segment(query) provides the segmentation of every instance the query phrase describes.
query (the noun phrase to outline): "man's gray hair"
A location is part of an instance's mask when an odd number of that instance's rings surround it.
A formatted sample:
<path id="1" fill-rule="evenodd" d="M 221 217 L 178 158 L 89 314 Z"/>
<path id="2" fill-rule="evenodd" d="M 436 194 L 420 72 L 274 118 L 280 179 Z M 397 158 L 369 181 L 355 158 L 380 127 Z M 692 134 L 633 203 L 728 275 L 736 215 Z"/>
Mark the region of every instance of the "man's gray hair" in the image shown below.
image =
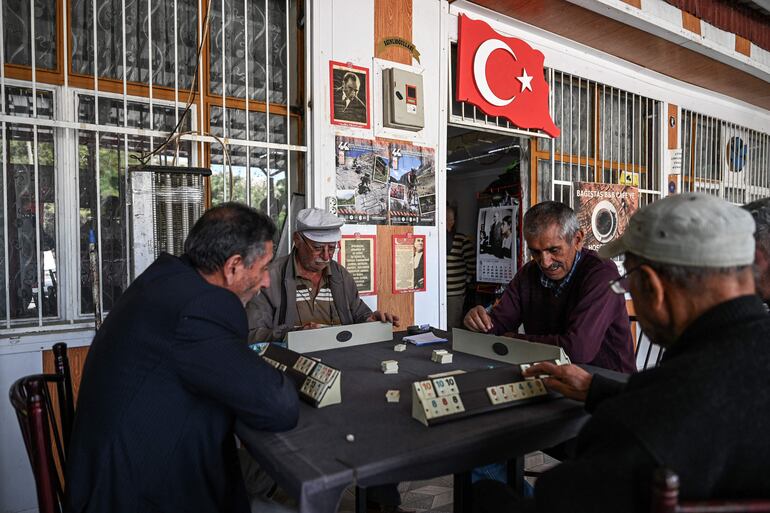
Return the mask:
<path id="1" fill-rule="evenodd" d="M 552 201 L 545 201 L 532 206 L 527 212 L 524 217 L 524 232 L 525 236 L 536 236 L 542 233 L 552 225 L 557 224 L 561 229 L 561 236 L 567 241 L 572 241 L 580 228 L 578 220 L 574 210 L 567 205 L 563 203 Z"/>
<path id="2" fill-rule="evenodd" d="M 755 239 L 758 246 L 766 255 L 770 256 L 770 198 L 764 198 L 745 205 L 742 207 L 752 215 L 756 224 Z"/>
<path id="3" fill-rule="evenodd" d="M 743 271 L 751 267 L 750 265 L 729 267 L 700 267 L 676 265 L 658 262 L 648 259 L 632 253 L 625 253 L 626 263 L 626 268 L 635 269 L 642 265 L 646 265 L 652 269 L 667 281 L 680 288 L 696 292 L 701 289 L 704 281 L 713 277 L 734 275 Z"/>

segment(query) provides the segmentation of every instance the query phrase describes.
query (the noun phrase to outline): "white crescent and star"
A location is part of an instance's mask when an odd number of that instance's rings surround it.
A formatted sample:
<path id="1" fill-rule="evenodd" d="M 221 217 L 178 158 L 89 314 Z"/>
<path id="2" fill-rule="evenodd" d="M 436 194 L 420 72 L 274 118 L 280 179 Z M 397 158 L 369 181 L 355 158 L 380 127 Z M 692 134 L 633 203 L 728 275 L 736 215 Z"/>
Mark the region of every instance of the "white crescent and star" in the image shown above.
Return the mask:
<path id="1" fill-rule="evenodd" d="M 517 58 L 511 48 L 499 39 L 489 39 L 479 46 L 474 57 L 473 73 L 475 82 L 484 100 L 493 105 L 499 107 L 503 107 L 511 103 L 516 96 L 515 95 L 507 99 L 500 98 L 491 89 L 487 81 L 486 68 L 487 62 L 492 52 L 496 50 L 502 50 L 508 53 L 517 61 Z M 523 67 L 523 75 L 515 78 L 521 82 L 521 92 L 527 90 L 532 91 L 531 81 L 533 77 L 528 75 Z"/>

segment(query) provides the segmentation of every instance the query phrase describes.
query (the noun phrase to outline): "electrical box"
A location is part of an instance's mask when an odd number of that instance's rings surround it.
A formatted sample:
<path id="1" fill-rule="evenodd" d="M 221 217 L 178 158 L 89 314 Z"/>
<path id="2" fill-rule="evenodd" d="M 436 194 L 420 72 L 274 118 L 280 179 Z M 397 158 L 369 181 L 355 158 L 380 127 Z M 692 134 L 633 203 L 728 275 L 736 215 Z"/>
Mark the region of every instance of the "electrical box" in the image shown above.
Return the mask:
<path id="1" fill-rule="evenodd" d="M 421 130 L 424 126 L 424 96 L 422 76 L 416 73 L 396 68 L 383 69 L 382 75 L 383 79 L 383 126 L 393 128 L 415 131 Z"/>

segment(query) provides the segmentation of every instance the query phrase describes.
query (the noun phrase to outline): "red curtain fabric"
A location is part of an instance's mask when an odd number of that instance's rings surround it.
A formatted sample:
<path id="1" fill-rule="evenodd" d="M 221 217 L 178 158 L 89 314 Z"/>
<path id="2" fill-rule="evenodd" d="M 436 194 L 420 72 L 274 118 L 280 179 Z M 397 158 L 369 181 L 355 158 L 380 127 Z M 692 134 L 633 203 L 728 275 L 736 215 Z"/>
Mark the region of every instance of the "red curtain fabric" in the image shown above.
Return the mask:
<path id="1" fill-rule="evenodd" d="M 733 1 L 721 0 L 706 1 L 698 0 L 666 0 L 666 2 L 684 11 L 693 15 L 718 28 L 735 34 L 749 40 L 756 45 L 770 52 L 770 17 L 763 14 L 749 7 Z"/>

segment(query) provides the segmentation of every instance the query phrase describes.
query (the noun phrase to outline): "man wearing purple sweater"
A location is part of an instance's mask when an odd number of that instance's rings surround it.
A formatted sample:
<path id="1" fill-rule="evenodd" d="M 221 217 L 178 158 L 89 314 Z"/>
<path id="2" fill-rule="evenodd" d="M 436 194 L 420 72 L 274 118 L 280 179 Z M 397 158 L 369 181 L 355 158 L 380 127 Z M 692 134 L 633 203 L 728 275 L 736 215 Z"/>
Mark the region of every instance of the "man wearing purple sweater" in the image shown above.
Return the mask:
<path id="1" fill-rule="evenodd" d="M 548 201 L 533 206 L 524 216 L 524 234 L 532 260 L 522 267 L 508 286 L 499 303 L 489 311 L 480 305 L 470 310 L 464 320 L 465 327 L 474 331 L 508 336 L 562 347 L 573 362 L 590 364 L 612 370 L 629 373 L 636 370 L 632 337 L 624 298 L 611 292 L 608 283 L 620 276 L 613 261 L 601 259 L 595 251 L 583 248 L 583 234 L 574 211 L 563 203 Z M 518 333 L 518 329 L 523 323 L 525 334 Z"/>

